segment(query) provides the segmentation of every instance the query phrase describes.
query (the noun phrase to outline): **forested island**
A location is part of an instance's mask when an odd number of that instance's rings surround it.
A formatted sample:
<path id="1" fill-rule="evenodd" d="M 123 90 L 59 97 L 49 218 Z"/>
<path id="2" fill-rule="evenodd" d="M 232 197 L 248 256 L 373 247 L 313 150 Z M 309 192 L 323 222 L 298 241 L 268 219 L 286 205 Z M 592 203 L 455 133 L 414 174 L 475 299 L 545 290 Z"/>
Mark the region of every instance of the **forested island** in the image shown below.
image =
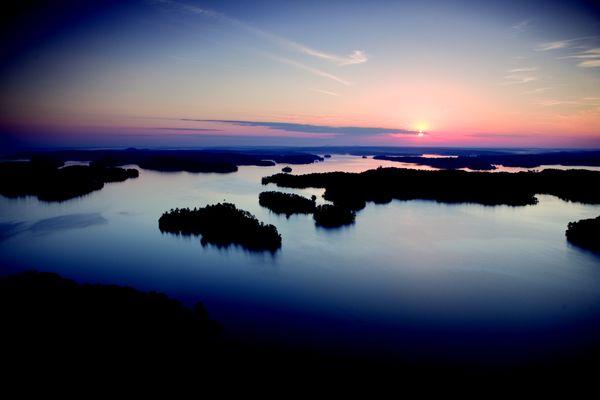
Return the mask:
<path id="1" fill-rule="evenodd" d="M 261 149 L 233 150 L 206 149 L 202 150 L 153 150 L 129 148 L 121 150 L 70 150 L 39 152 L 20 152 L 10 155 L 9 158 L 16 159 L 29 159 L 33 157 L 42 157 L 59 161 L 90 161 L 94 166 L 111 167 L 129 165 L 136 165 L 144 169 L 168 172 L 182 171 L 196 173 L 229 173 L 237 171 L 239 166 L 247 165 L 260 166 L 273 166 L 277 163 L 296 164 L 309 164 L 324 159 L 317 155 L 292 149 L 280 150 Z"/>
<path id="2" fill-rule="evenodd" d="M 425 171 L 410 169 L 388 168 L 379 168 L 359 173 L 351 173 L 337 172 L 300 175 L 276 174 L 262 179 L 263 184 L 273 183 L 281 187 L 298 188 L 325 188 L 324 198 L 331 201 L 336 205 L 355 210 L 364 209 L 366 202 L 385 203 L 394 199 L 403 200 L 422 199 L 448 203 L 458 203 L 463 202 L 487 205 L 504 205 L 519 206 L 537 204 L 536 194 L 547 194 L 554 195 L 564 200 L 595 204 L 600 203 L 600 192 L 589 188 L 600 187 L 600 172 L 581 170 L 546 170 L 538 172 L 503 173 L 479 172 L 471 172 L 456 170 Z"/>
<path id="3" fill-rule="evenodd" d="M 284 214 L 288 216 L 295 213 L 304 214 L 309 214 L 314 212 L 316 206 L 315 204 L 316 196 L 311 199 L 295 194 L 271 191 L 266 192 L 261 192 L 259 195 L 259 204 L 278 214 Z"/>
<path id="4" fill-rule="evenodd" d="M 568 241 L 576 245 L 598 253 L 600 253 L 600 216 L 595 218 L 585 219 L 575 222 L 569 222 L 568 227 L 565 233 Z"/>
<path id="5" fill-rule="evenodd" d="M 105 183 L 124 181 L 131 178 L 136 178 L 139 174 L 138 170 L 113 167 L 76 165 L 63 167 L 64 162 L 51 158 L 34 158 L 30 161 L 24 161 L 4 162 L 0 163 L 0 194 L 8 197 L 35 196 L 40 200 L 47 201 L 63 201 L 102 189 Z"/>
<path id="6" fill-rule="evenodd" d="M 181 209 L 177 208 L 164 213 L 159 220 L 159 229 L 164 232 L 187 235 L 202 235 L 201 244 L 212 244 L 225 247 L 233 244 L 237 244 L 249 250 L 258 251 L 275 251 L 281 247 L 281 237 L 275 226 L 258 221 L 255 216 L 245 210 L 237 209 L 235 205 L 230 203 L 217 203 L 219 204 L 193 209 L 185 208 Z"/>
<path id="7" fill-rule="evenodd" d="M 317 226 L 329 228 L 338 227 L 345 225 L 353 224 L 355 221 L 355 213 L 351 210 L 345 207 L 336 205 L 326 204 L 316 207 L 313 216 Z"/>

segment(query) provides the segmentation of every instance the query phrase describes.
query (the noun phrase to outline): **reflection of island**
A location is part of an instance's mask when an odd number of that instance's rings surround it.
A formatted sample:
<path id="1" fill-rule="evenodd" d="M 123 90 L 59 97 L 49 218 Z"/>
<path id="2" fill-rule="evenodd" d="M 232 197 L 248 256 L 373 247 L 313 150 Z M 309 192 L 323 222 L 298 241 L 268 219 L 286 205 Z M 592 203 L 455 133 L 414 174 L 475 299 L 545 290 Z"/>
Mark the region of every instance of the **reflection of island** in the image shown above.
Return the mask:
<path id="1" fill-rule="evenodd" d="M 208 243 L 220 246 L 228 246 L 232 244 L 238 244 L 249 250 L 276 250 L 281 247 L 281 237 L 275 226 L 265 224 L 259 221 L 249 212 L 238 209 L 232 203 L 220 203 L 201 208 L 187 209 L 175 209 L 164 213 L 159 220 L 159 227 L 162 232 L 166 232 L 189 235 L 194 234 L 202 235 L 202 244 Z"/>
<path id="2" fill-rule="evenodd" d="M 295 213 L 304 214 L 309 214 L 314 212 L 315 208 L 315 202 L 316 198 L 314 195 L 312 200 L 299 195 L 272 191 L 267 192 L 263 192 L 259 194 L 259 204 L 278 214 L 283 214 L 290 215 Z"/>
<path id="3" fill-rule="evenodd" d="M 337 227 L 354 223 L 355 219 L 355 213 L 347 208 L 335 205 L 326 204 L 316 207 L 314 214 L 314 219 L 317 225 L 317 226 L 328 227 Z"/>
<path id="4" fill-rule="evenodd" d="M 309 153 L 291 150 L 161 150 L 145 150 L 132 148 L 124 150 L 71 150 L 47 152 L 43 153 L 35 152 L 24 152 L 13 155 L 15 159 L 29 158 L 41 155 L 61 161 L 91 161 L 93 165 L 99 166 L 110 167 L 136 164 L 141 168 L 166 172 L 183 171 L 198 173 L 214 172 L 219 173 L 237 172 L 238 166 L 250 165 L 257 166 L 272 166 L 276 163 L 297 164 L 309 164 L 323 159 L 319 156 Z"/>
<path id="5" fill-rule="evenodd" d="M 112 167 L 108 167 L 77 165 L 60 168 L 64 162 L 49 159 L 33 159 L 29 162 L 8 162 L 0 163 L 0 194 L 9 197 L 15 197 L 31 195 L 45 201 L 61 201 L 84 195 L 103 188 L 104 183 L 124 181 L 138 176 L 138 171 L 134 169 L 127 169 Z"/>
<path id="6" fill-rule="evenodd" d="M 596 252 L 600 252 L 600 216 L 590 219 L 585 219 L 575 222 L 569 222 L 566 234 L 567 239 L 572 243 L 576 245 Z"/>
<path id="7" fill-rule="evenodd" d="M 298 188 L 325 188 L 324 198 L 331 201 L 335 204 L 355 210 L 362 209 L 368 201 L 383 203 L 396 199 L 402 200 L 423 199 L 449 203 L 467 202 L 488 205 L 499 205 L 503 204 L 515 206 L 537 204 L 536 194 L 552 194 L 564 200 L 600 204 L 600 192 L 589 188 L 600 187 L 600 172 L 581 170 L 547 170 L 539 172 L 506 173 L 470 172 L 456 170 L 426 171 L 392 168 L 379 168 L 360 173 L 346 173 L 340 172 L 299 175 L 278 174 L 263 178 L 263 184 L 274 183 L 281 187 Z"/>

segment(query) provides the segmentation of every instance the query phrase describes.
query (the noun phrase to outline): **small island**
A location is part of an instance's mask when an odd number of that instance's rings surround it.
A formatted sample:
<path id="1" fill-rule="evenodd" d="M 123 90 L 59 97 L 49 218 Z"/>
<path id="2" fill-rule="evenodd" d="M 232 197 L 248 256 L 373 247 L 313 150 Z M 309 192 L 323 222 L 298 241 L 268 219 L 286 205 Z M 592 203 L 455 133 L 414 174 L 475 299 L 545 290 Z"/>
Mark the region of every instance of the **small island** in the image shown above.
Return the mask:
<path id="1" fill-rule="evenodd" d="M 292 172 L 292 168 L 288 166 L 282 168 L 282 172 L 286 173 L 290 173 Z"/>
<path id="2" fill-rule="evenodd" d="M 10 197 L 36 196 L 39 200 L 48 201 L 63 201 L 88 194 L 94 191 L 102 189 L 105 183 L 114 182 L 121 182 L 131 178 L 136 178 L 139 174 L 138 170 L 113 167 L 77 165 L 63 167 L 64 163 L 62 161 L 49 158 L 34 158 L 30 161 L 24 161 L 4 162 L 0 163 L 0 194 Z"/>
<path id="3" fill-rule="evenodd" d="M 316 197 L 309 199 L 299 195 L 295 194 L 271 191 L 266 192 L 259 193 L 259 204 L 278 214 L 284 214 L 288 216 L 295 213 L 302 214 L 309 214 L 314 212 L 315 208 L 315 203 Z"/>
<path id="4" fill-rule="evenodd" d="M 580 247 L 600 253 L 600 215 L 597 218 L 585 219 L 575 222 L 569 222 L 568 227 L 565 233 L 568 241 Z"/>
<path id="5" fill-rule="evenodd" d="M 355 222 L 355 213 L 347 208 L 335 205 L 327 204 L 316 207 L 313 216 L 317 226 L 329 228 L 352 224 Z"/>
<path id="6" fill-rule="evenodd" d="M 235 244 L 247 249 L 255 251 L 275 251 L 281 247 L 281 237 L 275 226 L 265 224 L 257 220 L 255 216 L 248 212 L 237 208 L 233 203 L 219 203 L 218 204 L 194 209 L 185 208 L 181 209 L 177 208 L 164 213 L 159 220 L 159 229 L 164 232 L 187 235 L 202 235 L 202 244 L 212 244 L 225 247 Z"/>

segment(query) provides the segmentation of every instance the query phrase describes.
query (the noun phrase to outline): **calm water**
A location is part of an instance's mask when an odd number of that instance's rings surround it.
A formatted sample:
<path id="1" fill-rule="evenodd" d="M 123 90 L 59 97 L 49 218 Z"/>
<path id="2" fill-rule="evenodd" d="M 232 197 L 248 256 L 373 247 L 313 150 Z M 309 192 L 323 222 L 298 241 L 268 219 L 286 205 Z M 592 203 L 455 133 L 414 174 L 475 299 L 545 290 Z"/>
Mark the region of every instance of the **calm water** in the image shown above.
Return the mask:
<path id="1" fill-rule="evenodd" d="M 0 263 L 3 274 L 30 268 L 56 272 L 79 281 L 128 284 L 137 288 L 163 291 L 186 302 L 203 301 L 212 316 L 222 324 L 229 336 L 311 347 L 322 346 L 345 352 L 400 352 L 407 357 L 440 354 L 474 359 L 492 354 L 506 358 L 567 350 L 574 346 L 597 339 L 600 310 L 600 257 L 567 244 L 564 235 L 567 222 L 600 215 L 600 207 L 565 202 L 551 196 L 539 196 L 539 205 L 520 207 L 489 207 L 470 204 L 448 205 L 427 201 L 395 201 L 386 205 L 371 204 L 358 213 L 355 226 L 334 230 L 316 228 L 311 216 L 277 216 L 258 205 L 258 192 L 276 187 L 260 185 L 261 177 L 280 171 L 282 164 L 275 167 L 243 167 L 235 174 L 160 173 L 142 170 L 139 179 L 106 185 L 101 191 L 62 203 L 44 203 L 32 198 L 16 199 L 0 198 Z M 235 247 L 224 249 L 201 245 L 199 238 L 179 237 L 159 232 L 157 220 L 164 211 L 175 207 L 200 206 L 225 200 L 255 214 L 260 220 L 276 225 L 283 238 L 283 248 L 274 254 L 251 253 Z M 342 170 L 359 171 L 397 163 L 347 156 L 336 156 L 321 163 L 293 167 L 295 173 Z M 292 192 L 321 195 L 321 190 L 288 190 Z"/>

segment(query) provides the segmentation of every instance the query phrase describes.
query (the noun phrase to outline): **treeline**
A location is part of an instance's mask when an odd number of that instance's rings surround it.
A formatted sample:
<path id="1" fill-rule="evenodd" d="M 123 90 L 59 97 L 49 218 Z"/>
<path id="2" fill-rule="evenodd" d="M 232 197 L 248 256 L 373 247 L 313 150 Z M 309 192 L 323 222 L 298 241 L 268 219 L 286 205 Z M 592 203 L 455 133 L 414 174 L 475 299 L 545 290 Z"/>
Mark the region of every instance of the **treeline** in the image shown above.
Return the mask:
<path id="1" fill-rule="evenodd" d="M 438 158 L 433 158 L 411 155 L 378 154 L 373 157 L 375 159 L 410 163 L 429 166 L 442 169 L 456 169 L 467 168 L 473 170 L 492 170 L 496 169 L 495 165 L 500 165 L 510 167 L 533 168 L 545 165 L 582 166 L 600 166 L 600 151 L 561 151 L 559 152 L 533 153 L 531 154 L 512 154 L 508 153 L 498 154 L 489 154 L 485 153 L 472 155 L 459 155 L 458 157 Z"/>
<path id="2" fill-rule="evenodd" d="M 595 204 L 600 203 L 600 191 L 592 189 L 600 186 L 600 172 L 581 170 L 546 170 L 539 172 L 506 173 L 470 172 L 457 170 L 423 171 L 411 169 L 387 168 L 379 168 L 359 173 L 346 173 L 340 172 L 299 175 L 279 174 L 263 178 L 262 184 L 274 183 L 279 186 L 293 188 L 325 188 L 324 198 L 331 201 L 336 205 L 355 210 L 364 209 L 366 202 L 385 203 L 395 199 L 403 200 L 422 199 L 450 203 L 468 202 L 489 205 L 506 205 L 517 206 L 537 204 L 536 194 L 547 194 L 554 195 L 564 200 Z"/>
<path id="3" fill-rule="evenodd" d="M 20 159 L 40 156 L 58 161 L 90 161 L 93 166 L 111 167 L 129 165 L 136 165 L 144 169 L 169 172 L 182 171 L 197 173 L 228 173 L 237 171 L 239 166 L 247 165 L 262 166 L 272 166 L 277 163 L 296 164 L 309 164 L 323 159 L 315 154 L 289 150 L 282 151 L 268 150 L 151 150 L 130 148 L 122 150 L 75 150 L 40 152 L 22 152 L 12 155 L 12 158 Z"/>

